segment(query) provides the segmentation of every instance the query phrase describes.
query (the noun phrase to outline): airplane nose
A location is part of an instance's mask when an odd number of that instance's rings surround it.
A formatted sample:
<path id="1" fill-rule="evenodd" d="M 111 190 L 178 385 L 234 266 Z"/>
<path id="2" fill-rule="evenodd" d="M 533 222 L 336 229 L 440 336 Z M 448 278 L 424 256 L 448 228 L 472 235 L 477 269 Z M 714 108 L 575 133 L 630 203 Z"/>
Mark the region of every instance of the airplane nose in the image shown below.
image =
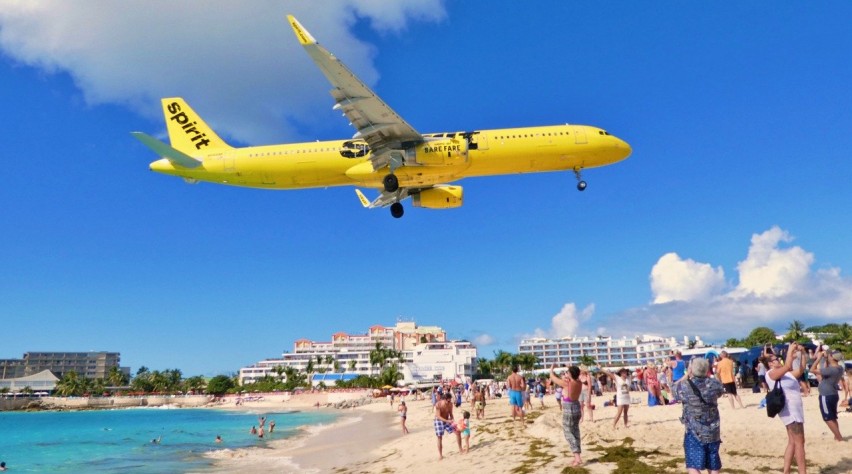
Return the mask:
<path id="1" fill-rule="evenodd" d="M 632 147 L 628 143 L 621 139 L 616 137 L 611 137 L 614 139 L 616 148 L 623 154 L 621 158 L 622 159 L 626 158 L 632 154 Z"/>

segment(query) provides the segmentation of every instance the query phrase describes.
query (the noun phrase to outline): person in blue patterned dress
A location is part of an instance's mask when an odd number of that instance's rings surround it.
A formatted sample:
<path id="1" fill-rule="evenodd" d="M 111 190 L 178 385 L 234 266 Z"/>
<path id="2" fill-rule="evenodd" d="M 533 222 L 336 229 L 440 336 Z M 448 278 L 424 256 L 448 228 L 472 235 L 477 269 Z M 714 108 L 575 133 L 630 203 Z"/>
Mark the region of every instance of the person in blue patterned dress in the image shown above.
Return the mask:
<path id="1" fill-rule="evenodd" d="M 692 358 L 687 373 L 675 386 L 677 396 L 682 402 L 683 410 L 681 420 L 685 427 L 684 446 L 686 466 L 690 474 L 699 474 L 704 468 L 712 474 L 720 473 L 722 466 L 719 450 L 721 442 L 720 429 L 720 418 L 717 401 L 724 392 L 724 387 L 718 379 L 708 376 L 709 364 L 707 360 L 702 358 Z"/>

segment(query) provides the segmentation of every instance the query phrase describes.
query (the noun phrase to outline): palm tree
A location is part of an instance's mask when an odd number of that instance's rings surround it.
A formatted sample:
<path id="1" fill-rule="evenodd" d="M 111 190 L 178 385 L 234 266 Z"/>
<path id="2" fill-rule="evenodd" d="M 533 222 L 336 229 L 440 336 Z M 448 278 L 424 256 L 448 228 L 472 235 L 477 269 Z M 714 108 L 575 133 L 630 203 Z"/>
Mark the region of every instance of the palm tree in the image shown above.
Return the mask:
<path id="1" fill-rule="evenodd" d="M 596 361 L 592 356 L 585 354 L 583 354 L 579 359 L 579 363 L 588 367 L 590 367 L 596 365 Z"/>
<path id="2" fill-rule="evenodd" d="M 129 377 L 117 367 L 113 366 L 115 367 L 111 367 L 107 375 L 106 380 L 107 384 L 112 387 L 118 387 L 127 385 L 129 381 Z"/>
<path id="3" fill-rule="evenodd" d="M 503 377 L 507 376 L 510 369 L 512 365 L 512 354 L 502 350 L 500 350 L 495 352 L 495 357 L 493 363 L 500 374 Z"/>
<path id="4" fill-rule="evenodd" d="M 381 342 L 377 341 L 374 349 L 370 351 L 369 357 L 371 368 L 371 375 L 373 366 L 378 366 L 383 369 L 386 364 L 388 357 L 387 349 L 383 346 Z"/>
<path id="5" fill-rule="evenodd" d="M 357 364 L 357 361 L 355 360 L 350 360 L 348 363 L 348 368 L 350 372 L 354 372 L 356 368 Z"/>
<path id="6" fill-rule="evenodd" d="M 206 386 L 206 381 L 203 377 L 199 375 L 190 377 L 184 380 L 183 385 L 186 392 L 201 393 Z"/>
<path id="7" fill-rule="evenodd" d="M 60 381 L 58 381 L 54 390 L 57 395 L 66 397 L 71 396 L 79 396 L 83 394 L 85 390 L 85 381 L 79 377 L 74 370 L 65 373 Z"/>
<path id="8" fill-rule="evenodd" d="M 803 332 L 805 327 L 801 321 L 797 320 L 793 320 L 788 326 L 788 339 L 792 341 L 797 341 L 803 336 Z"/>
<path id="9" fill-rule="evenodd" d="M 278 377 L 279 381 L 283 381 L 284 367 L 280 365 L 276 365 L 273 369 L 273 373 L 274 371 Z"/>
<path id="10" fill-rule="evenodd" d="M 518 354 L 512 357 L 513 363 L 518 365 L 521 369 L 528 372 L 534 370 L 536 365 L 538 361 L 537 357 L 531 353 L 521 353 L 523 354 Z"/>
<path id="11" fill-rule="evenodd" d="M 492 369 L 493 371 L 493 362 L 485 358 L 477 358 L 476 362 L 478 378 L 493 378 Z"/>

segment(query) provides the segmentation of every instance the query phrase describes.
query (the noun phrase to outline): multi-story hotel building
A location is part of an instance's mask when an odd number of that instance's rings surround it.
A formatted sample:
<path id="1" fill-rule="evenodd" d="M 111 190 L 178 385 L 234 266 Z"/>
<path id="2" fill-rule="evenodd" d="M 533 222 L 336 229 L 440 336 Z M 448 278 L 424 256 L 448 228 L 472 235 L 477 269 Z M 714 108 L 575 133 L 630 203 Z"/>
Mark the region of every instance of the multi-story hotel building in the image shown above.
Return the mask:
<path id="1" fill-rule="evenodd" d="M 657 336 L 642 335 L 630 338 L 614 339 L 606 336 L 588 337 L 566 337 L 557 339 L 537 338 L 529 338 L 521 341 L 519 347 L 519 353 L 529 353 L 535 355 L 538 361 L 536 368 L 548 368 L 554 363 L 558 366 L 580 364 L 580 358 L 585 355 L 595 360 L 597 364 L 607 367 L 619 367 L 623 366 L 634 367 L 645 364 L 650 361 L 657 362 L 668 359 L 671 351 L 679 347 L 675 338 L 665 338 Z"/>
<path id="2" fill-rule="evenodd" d="M 332 334 L 330 341 L 323 342 L 301 339 L 294 342 L 293 352 L 282 354 L 281 358 L 263 360 L 251 366 L 240 369 L 240 384 L 250 383 L 267 375 L 274 375 L 277 367 L 290 367 L 304 372 L 311 361 L 315 371 L 340 374 L 342 378 L 351 378 L 360 375 L 374 375 L 378 368 L 370 364 L 370 353 L 379 342 L 383 347 L 402 352 L 402 361 L 390 361 L 397 363 L 406 383 L 414 383 L 461 377 L 471 377 L 475 369 L 476 348 L 468 341 L 448 341 L 444 330 L 436 326 L 418 326 L 412 321 L 401 321 L 391 327 L 377 325 L 370 327 L 366 334 L 351 334 L 340 332 Z M 324 377 L 326 383 L 332 381 L 333 377 Z"/>
<path id="3" fill-rule="evenodd" d="M 120 353 L 114 352 L 26 352 L 21 359 L 0 359 L 0 379 L 8 379 L 32 376 L 48 369 L 57 377 L 61 379 L 63 375 L 71 371 L 77 372 L 78 376 L 90 379 L 101 379 L 106 378 L 111 368 L 116 367 L 129 375 L 130 369 L 126 367 L 120 367 Z"/>

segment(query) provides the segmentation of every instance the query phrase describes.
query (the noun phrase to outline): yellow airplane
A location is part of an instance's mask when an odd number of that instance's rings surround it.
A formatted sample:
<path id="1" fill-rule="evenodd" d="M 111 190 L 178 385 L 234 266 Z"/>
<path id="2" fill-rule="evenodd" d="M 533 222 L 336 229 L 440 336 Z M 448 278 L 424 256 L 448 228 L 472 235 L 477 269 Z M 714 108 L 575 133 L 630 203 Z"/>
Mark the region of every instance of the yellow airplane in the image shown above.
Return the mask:
<path id="1" fill-rule="evenodd" d="M 438 209 L 460 207 L 463 201 L 463 187 L 448 184 L 466 177 L 572 170 L 578 180 L 577 188 L 581 191 L 587 187 L 580 174 L 583 169 L 608 165 L 627 158 L 632 150 L 626 142 L 597 127 L 570 124 L 534 127 L 421 134 L 405 121 L 331 53 L 321 46 L 292 15 L 287 16 L 298 40 L 333 86 L 334 110 L 339 110 L 357 131 L 352 139 L 238 148 L 229 147 L 181 98 L 164 98 L 162 104 L 171 146 L 141 132 L 131 132 L 135 137 L 163 158 L 150 164 L 151 171 L 182 177 L 191 184 L 199 181 L 267 189 L 296 189 L 352 185 L 364 208 L 390 207 L 392 216 L 399 219 L 404 211 L 401 201 L 410 197 L 415 207 Z M 381 193 L 371 201 L 356 187 L 373 188 Z"/>

